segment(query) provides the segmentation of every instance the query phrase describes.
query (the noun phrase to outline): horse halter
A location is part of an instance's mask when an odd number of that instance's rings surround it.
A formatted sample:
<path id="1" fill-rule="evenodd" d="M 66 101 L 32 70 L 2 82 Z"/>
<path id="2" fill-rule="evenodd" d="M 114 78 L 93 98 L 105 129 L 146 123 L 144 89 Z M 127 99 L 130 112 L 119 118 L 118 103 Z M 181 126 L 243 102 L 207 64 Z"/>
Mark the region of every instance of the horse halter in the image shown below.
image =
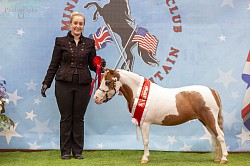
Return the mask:
<path id="1" fill-rule="evenodd" d="M 115 77 L 113 77 L 114 82 L 113 83 L 113 87 L 112 85 L 113 88 L 106 91 L 102 89 L 99 87 L 98 89 L 103 92 L 105 93 L 106 100 L 102 101 L 105 103 L 112 99 L 115 95 L 117 93 L 116 88 L 115 90 L 117 78 Z M 111 82 L 110 80 L 105 80 L 105 84 L 106 86 L 110 86 Z M 116 92 L 110 97 L 109 98 L 108 93 L 113 90 Z"/>

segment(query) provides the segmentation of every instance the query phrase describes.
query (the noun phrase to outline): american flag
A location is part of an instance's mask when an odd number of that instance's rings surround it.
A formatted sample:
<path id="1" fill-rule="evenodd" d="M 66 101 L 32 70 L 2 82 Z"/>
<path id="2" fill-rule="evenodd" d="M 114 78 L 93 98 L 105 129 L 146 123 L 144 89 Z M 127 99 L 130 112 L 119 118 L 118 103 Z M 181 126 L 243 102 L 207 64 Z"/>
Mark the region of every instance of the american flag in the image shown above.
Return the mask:
<path id="1" fill-rule="evenodd" d="M 245 94 L 244 100 L 243 103 L 242 116 L 243 122 L 247 129 L 250 130 L 250 50 L 248 56 L 248 57 L 245 64 L 242 75 L 242 79 L 248 84 Z"/>
<path id="2" fill-rule="evenodd" d="M 96 50 L 102 49 L 102 48 L 106 47 L 106 42 L 113 42 L 112 37 L 111 37 L 107 27 L 103 26 L 103 27 L 98 28 L 96 33 L 94 34 L 90 34 L 89 37 L 90 38 L 95 40 L 95 46 Z"/>
<path id="3" fill-rule="evenodd" d="M 156 54 L 156 50 L 158 43 L 158 42 L 157 38 L 153 35 L 151 35 L 149 34 L 147 29 L 140 27 L 139 26 L 136 32 L 136 35 L 133 37 L 132 42 L 139 42 L 139 47 L 140 47 L 146 50 L 154 55 Z"/>

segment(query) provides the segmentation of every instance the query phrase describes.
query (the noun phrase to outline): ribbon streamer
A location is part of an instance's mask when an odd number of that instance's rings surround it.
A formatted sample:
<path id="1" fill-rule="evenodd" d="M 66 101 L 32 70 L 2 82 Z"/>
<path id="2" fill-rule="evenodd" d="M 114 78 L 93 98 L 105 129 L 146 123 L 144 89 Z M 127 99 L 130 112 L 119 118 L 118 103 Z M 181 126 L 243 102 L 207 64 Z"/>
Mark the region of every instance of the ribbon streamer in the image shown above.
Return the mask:
<path id="1" fill-rule="evenodd" d="M 95 56 L 95 58 L 93 60 L 93 64 L 94 64 L 96 68 L 96 72 L 95 79 L 92 81 L 91 86 L 90 95 L 92 95 L 92 94 L 96 80 L 98 80 L 98 84 L 97 88 L 99 88 L 101 81 L 101 72 L 102 68 L 101 57 L 99 56 Z"/>

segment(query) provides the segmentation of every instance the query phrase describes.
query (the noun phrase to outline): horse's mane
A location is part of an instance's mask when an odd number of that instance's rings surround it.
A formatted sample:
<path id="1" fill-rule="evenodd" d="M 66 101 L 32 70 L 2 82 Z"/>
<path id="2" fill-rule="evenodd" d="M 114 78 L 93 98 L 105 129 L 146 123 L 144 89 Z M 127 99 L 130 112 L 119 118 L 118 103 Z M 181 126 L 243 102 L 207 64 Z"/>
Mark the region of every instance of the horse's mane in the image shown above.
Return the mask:
<path id="1" fill-rule="evenodd" d="M 138 74 L 133 72 L 132 72 L 122 69 L 117 69 L 116 71 L 119 73 L 121 73 L 127 76 L 132 75 L 130 76 L 140 77 L 144 77 Z"/>

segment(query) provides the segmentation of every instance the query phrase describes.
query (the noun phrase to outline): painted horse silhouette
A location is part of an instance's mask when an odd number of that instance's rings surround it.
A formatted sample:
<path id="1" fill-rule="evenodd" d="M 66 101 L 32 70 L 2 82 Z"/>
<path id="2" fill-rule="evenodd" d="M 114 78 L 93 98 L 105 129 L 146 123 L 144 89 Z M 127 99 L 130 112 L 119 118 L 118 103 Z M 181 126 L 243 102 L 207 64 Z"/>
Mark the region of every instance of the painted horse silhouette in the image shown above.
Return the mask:
<path id="1" fill-rule="evenodd" d="M 137 40 L 133 40 L 136 34 L 141 32 L 142 34 L 146 35 L 147 32 L 145 28 L 143 32 L 142 33 L 143 28 L 141 28 L 136 30 L 130 25 L 135 23 L 133 19 L 132 19 L 130 15 L 130 11 L 128 3 L 128 0 L 110 0 L 110 2 L 106 4 L 102 7 L 96 2 L 92 2 L 88 3 L 84 6 L 84 8 L 88 8 L 91 6 L 95 6 L 96 10 L 93 15 L 93 20 L 96 21 L 99 14 L 102 17 L 105 23 L 106 24 L 110 31 L 115 33 L 119 36 L 121 40 L 121 44 L 124 51 L 120 48 L 119 43 L 118 46 L 121 52 L 122 55 L 125 50 L 126 56 L 126 60 L 124 56 L 124 62 L 120 68 L 125 69 L 127 66 L 129 71 L 132 71 L 133 69 L 134 62 L 135 58 L 132 52 L 133 47 L 137 45 L 138 45 L 138 53 L 139 55 L 146 64 L 153 66 L 157 66 L 159 65 L 159 61 L 154 57 L 154 51 L 150 51 L 144 48 L 142 44 L 141 43 L 142 48 Z M 149 49 L 153 47 L 158 47 L 151 43 L 146 43 L 149 45 L 145 46 Z"/>
<path id="2" fill-rule="evenodd" d="M 193 119 L 199 119 L 211 134 L 213 142 L 214 149 L 216 153 L 215 161 L 223 164 L 227 163 L 227 156 L 228 154 L 224 136 L 223 127 L 222 107 L 219 95 L 216 91 L 205 86 L 195 85 L 177 88 L 164 88 L 154 83 L 152 83 L 143 77 L 131 72 L 121 69 L 117 70 L 105 69 L 106 71 L 102 79 L 100 87 L 96 92 L 93 98 L 96 104 L 101 104 L 108 101 L 120 90 L 127 101 L 129 111 L 134 121 L 140 128 L 144 146 L 144 155 L 142 156 L 141 163 L 147 163 L 149 154 L 148 144 L 149 142 L 149 133 L 150 125 L 153 124 L 167 126 L 171 126 L 178 125 Z"/>

